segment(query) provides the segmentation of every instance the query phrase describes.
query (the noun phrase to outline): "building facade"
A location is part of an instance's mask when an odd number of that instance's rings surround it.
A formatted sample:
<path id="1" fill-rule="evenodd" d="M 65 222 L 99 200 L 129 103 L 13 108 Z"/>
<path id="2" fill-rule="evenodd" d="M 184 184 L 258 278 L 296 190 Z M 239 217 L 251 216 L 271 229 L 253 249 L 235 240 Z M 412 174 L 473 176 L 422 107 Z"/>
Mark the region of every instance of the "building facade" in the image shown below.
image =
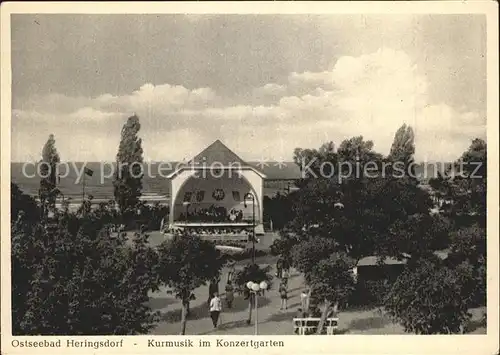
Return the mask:
<path id="1" fill-rule="evenodd" d="M 255 225 L 257 232 L 263 231 L 263 209 L 264 183 L 265 175 L 254 167 L 244 161 L 218 139 L 187 163 L 181 166 L 168 176 L 169 181 L 170 195 L 169 205 L 170 209 L 169 220 L 169 227 L 184 226 L 201 226 L 207 228 L 211 226 L 242 226 Z"/>

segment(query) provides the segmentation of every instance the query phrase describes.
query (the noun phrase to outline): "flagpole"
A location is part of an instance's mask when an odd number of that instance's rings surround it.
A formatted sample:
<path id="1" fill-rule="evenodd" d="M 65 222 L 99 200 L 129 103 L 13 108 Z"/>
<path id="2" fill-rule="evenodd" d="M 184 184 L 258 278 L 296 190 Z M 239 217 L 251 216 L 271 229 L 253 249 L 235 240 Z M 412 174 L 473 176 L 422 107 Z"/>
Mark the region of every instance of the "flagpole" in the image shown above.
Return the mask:
<path id="1" fill-rule="evenodd" d="M 84 202 L 85 196 L 85 175 L 86 175 L 85 171 L 84 171 L 82 187 L 82 203 Z"/>

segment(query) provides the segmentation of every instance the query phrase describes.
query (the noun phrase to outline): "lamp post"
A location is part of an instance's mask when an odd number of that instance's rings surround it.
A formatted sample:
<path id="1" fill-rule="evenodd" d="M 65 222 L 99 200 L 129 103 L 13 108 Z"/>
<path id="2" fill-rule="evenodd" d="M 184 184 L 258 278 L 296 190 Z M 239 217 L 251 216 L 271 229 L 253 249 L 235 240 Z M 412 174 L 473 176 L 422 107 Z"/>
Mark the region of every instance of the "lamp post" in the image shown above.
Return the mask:
<path id="1" fill-rule="evenodd" d="M 246 285 L 250 292 L 254 295 L 255 305 L 255 335 L 258 335 L 258 296 L 260 292 L 261 291 L 266 290 L 268 286 L 266 282 L 265 281 L 259 282 L 261 283 L 256 283 L 252 281 L 248 281 Z"/>
<path id="2" fill-rule="evenodd" d="M 252 264 L 255 264 L 255 243 L 256 239 L 255 234 L 255 196 L 251 193 L 250 192 L 245 194 L 243 199 L 244 201 L 244 205 L 245 209 L 247 207 L 247 203 L 246 202 L 248 196 L 252 201 Z"/>

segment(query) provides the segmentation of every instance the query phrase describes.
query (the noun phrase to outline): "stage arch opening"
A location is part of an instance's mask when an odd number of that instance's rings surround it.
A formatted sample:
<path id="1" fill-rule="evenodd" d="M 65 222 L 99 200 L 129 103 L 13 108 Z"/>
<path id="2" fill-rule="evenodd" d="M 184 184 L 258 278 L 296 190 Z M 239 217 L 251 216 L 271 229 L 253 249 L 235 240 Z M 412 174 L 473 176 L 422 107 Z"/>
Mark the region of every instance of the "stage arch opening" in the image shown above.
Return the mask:
<path id="1" fill-rule="evenodd" d="M 180 187 L 175 197 L 173 207 L 173 223 L 204 224 L 251 224 L 254 216 L 256 224 L 260 224 L 261 214 L 260 196 L 247 177 L 240 172 L 232 170 L 225 170 L 221 171 L 193 171 Z"/>

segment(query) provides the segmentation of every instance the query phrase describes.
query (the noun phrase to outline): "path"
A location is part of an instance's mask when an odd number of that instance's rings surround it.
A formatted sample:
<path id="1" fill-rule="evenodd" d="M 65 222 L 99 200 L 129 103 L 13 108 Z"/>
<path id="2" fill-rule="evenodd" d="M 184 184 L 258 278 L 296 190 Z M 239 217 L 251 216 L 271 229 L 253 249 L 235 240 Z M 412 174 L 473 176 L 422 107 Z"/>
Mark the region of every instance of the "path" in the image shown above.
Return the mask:
<path id="1" fill-rule="evenodd" d="M 208 286 L 203 286 L 195 290 L 196 300 L 191 302 L 191 315 L 187 322 L 186 335 L 254 335 L 255 312 L 253 312 L 251 325 L 246 324 L 248 312 L 248 302 L 236 294 L 233 309 L 224 308 L 221 317 L 222 324 L 218 329 L 214 330 L 210 319 L 207 305 L 208 291 Z M 299 273 L 292 270 L 289 281 L 288 311 L 280 311 L 280 298 L 277 291 L 279 284 L 277 278 L 273 279 L 272 289 L 266 292 L 265 296 L 259 297 L 258 321 L 258 329 L 259 335 L 293 335 L 292 320 L 295 316 L 300 303 L 300 293 L 305 288 L 303 278 Z M 375 310 L 375 309 L 362 311 L 358 310 L 341 311 L 339 315 L 339 329 L 341 333 L 350 334 L 404 334 L 403 328 L 399 325 L 393 323 L 386 317 Z M 179 335 L 181 307 L 180 301 L 167 294 L 165 288 L 151 295 L 150 304 L 154 310 L 158 310 L 162 313 L 160 322 L 150 333 L 156 335 Z M 274 275 L 275 257 L 264 256 L 256 259 L 257 263 L 262 266 L 270 264 Z M 224 290 L 227 278 L 227 269 L 223 269 L 219 291 L 224 302 Z M 263 248 L 272 242 L 271 236 L 267 236 L 258 247 Z M 482 313 L 482 309 L 475 309 L 473 319 L 479 319 Z M 478 327 L 473 333 L 486 334 L 485 327 Z M 249 261 L 236 263 L 240 268 Z"/>
<path id="2" fill-rule="evenodd" d="M 186 334 L 201 335 L 217 334 L 248 335 L 254 334 L 254 317 L 251 325 L 247 325 L 248 303 L 242 296 L 236 296 L 233 309 L 224 308 L 221 316 L 222 324 L 218 329 L 214 330 L 210 320 L 206 303 L 208 296 L 208 286 L 202 286 L 195 291 L 196 298 L 191 305 L 191 316 L 187 323 Z M 280 299 L 277 292 L 277 279 L 273 280 L 273 288 L 263 296 L 259 297 L 258 326 L 259 335 L 292 335 L 292 320 L 295 316 L 300 303 L 300 294 L 304 286 L 303 277 L 296 272 L 292 272 L 289 281 L 288 311 L 280 311 Z M 354 312 L 342 312 L 340 316 L 339 327 L 343 329 L 353 328 L 353 324 L 357 329 L 350 329 L 350 334 L 365 333 L 369 330 L 369 334 L 403 334 L 401 327 L 393 324 L 384 317 L 373 311 L 358 311 Z M 179 334 L 181 303 L 163 290 L 152 295 L 151 305 L 154 309 L 162 312 L 162 319 L 156 328 L 152 330 L 150 334 L 161 335 Z M 223 269 L 223 277 L 220 284 L 221 296 L 224 300 L 224 289 L 228 272 Z"/>

